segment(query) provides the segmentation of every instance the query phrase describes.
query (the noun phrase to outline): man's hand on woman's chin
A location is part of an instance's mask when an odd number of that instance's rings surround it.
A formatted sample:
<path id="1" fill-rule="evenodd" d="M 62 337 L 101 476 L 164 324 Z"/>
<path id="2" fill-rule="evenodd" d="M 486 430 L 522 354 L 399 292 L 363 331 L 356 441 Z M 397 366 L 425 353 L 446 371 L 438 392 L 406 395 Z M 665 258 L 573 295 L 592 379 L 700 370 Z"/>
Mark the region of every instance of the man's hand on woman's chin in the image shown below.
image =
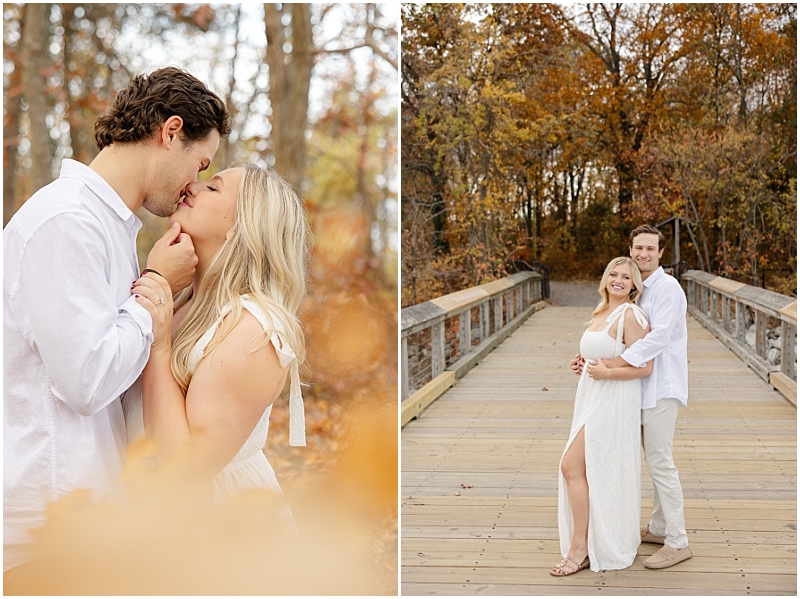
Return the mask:
<path id="1" fill-rule="evenodd" d="M 181 226 L 175 222 L 154 245 L 147 259 L 147 267 L 158 272 L 166 279 L 170 286 L 170 290 L 175 293 L 191 285 L 198 259 L 196 255 L 191 237 L 185 233 L 181 233 Z"/>

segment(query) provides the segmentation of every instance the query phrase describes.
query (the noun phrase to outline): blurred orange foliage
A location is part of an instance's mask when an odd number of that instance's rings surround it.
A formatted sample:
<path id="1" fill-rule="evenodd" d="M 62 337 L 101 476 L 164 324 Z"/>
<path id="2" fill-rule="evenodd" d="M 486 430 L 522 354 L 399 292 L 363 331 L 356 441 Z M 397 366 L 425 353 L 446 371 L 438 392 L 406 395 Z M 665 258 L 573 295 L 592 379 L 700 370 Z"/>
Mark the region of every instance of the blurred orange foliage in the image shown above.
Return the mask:
<path id="1" fill-rule="evenodd" d="M 309 293 L 300 311 L 306 334 L 307 363 L 300 376 L 309 384 L 305 391 L 307 447 L 288 446 L 288 403 L 284 394 L 273 406 L 270 434 L 264 450 L 282 486 L 284 498 L 267 491 L 249 491 L 217 507 L 211 506 L 192 480 L 186 480 L 175 463 L 156 468 L 147 460 L 153 448 L 145 442 L 130 446 L 122 496 L 92 502 L 88 491 L 78 490 L 51 505 L 45 526 L 34 532 L 40 557 L 26 566 L 22 594 L 90 594 L 129 595 L 156 594 L 371 595 L 396 594 L 398 578 L 398 522 L 397 292 L 375 273 L 369 251 L 369 224 L 348 208 L 309 209 L 315 240 Z M 288 502 L 299 533 L 288 532 L 279 512 Z"/>
<path id="2" fill-rule="evenodd" d="M 352 404 L 352 417 L 342 426 L 343 447 L 330 461 L 330 469 L 318 472 L 287 493 L 299 532 L 295 535 L 280 514 L 284 499 L 270 491 L 252 490 L 213 508 L 204 494 L 171 463 L 155 469 L 148 458 L 153 448 L 144 442 L 131 446 L 125 477 L 126 487 L 123 496 L 91 502 L 87 491 L 78 490 L 51 505 L 46 525 L 35 532 L 40 557 L 27 565 L 21 594 L 52 595 L 168 595 L 175 594 L 220 595 L 361 595 L 396 594 L 396 570 L 375 555 L 376 530 L 385 529 L 385 516 L 397 510 L 397 476 L 390 466 L 397 464 L 396 413 L 384 397 L 382 401 L 367 406 Z"/>

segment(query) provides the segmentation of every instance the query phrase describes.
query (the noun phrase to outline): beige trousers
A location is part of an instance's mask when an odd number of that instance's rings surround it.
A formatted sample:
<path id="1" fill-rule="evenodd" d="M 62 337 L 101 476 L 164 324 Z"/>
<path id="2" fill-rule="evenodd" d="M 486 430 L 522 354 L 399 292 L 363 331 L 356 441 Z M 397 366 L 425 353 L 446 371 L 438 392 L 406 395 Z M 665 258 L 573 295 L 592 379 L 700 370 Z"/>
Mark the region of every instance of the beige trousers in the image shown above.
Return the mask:
<path id="1" fill-rule="evenodd" d="M 677 470 L 673 461 L 673 440 L 680 401 L 674 398 L 660 399 L 655 407 L 642 410 L 642 436 L 645 458 L 654 489 L 653 500 L 653 511 L 649 525 L 649 529 L 652 534 L 666 537 L 666 544 L 675 549 L 681 549 L 688 546 L 688 538 L 685 530 L 682 488 Z"/>

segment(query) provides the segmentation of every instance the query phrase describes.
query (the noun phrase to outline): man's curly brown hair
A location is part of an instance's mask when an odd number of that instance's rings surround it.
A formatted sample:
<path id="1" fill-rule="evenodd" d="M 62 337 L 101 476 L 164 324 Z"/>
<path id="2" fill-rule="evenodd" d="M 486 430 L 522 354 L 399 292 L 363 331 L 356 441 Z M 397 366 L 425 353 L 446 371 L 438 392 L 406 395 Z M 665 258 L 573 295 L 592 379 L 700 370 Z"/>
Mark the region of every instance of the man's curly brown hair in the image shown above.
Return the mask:
<path id="1" fill-rule="evenodd" d="M 215 128 L 223 138 L 231 132 L 230 117 L 223 101 L 206 87 L 202 82 L 184 70 L 172 66 L 154 71 L 148 75 L 137 75 L 126 88 L 119 92 L 109 112 L 99 117 L 95 124 L 95 138 L 97 146 L 100 150 L 114 143 L 132 143 L 150 138 L 168 118 L 175 115 L 183 118 L 182 139 L 188 145 L 205 138 Z"/>

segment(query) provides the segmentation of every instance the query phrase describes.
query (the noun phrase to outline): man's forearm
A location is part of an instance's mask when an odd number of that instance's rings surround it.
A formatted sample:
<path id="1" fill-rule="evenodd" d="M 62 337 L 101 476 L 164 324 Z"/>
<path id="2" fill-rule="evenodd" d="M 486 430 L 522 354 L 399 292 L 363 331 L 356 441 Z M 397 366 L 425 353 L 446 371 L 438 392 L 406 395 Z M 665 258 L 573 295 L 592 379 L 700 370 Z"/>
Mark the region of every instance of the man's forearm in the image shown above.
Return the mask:
<path id="1" fill-rule="evenodd" d="M 620 356 L 610 359 L 603 359 L 604 364 L 609 368 L 619 368 L 628 366 L 632 366 Z"/>

